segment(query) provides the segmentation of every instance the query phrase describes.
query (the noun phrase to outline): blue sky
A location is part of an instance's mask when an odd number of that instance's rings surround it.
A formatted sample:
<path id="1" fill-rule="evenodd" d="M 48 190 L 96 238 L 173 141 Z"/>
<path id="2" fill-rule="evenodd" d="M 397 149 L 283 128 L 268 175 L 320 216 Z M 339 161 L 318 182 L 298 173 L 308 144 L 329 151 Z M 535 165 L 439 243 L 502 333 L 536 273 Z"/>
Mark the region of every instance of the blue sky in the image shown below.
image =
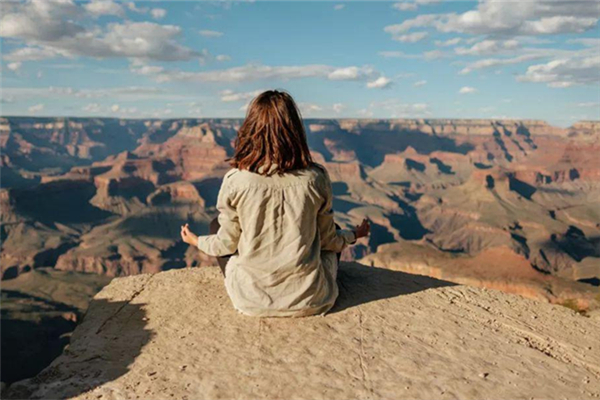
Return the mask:
<path id="1" fill-rule="evenodd" d="M 417 118 L 512 118 L 543 119 L 563 127 L 582 119 L 600 119 L 600 11 L 598 1 L 567 2 L 530 0 L 515 2 L 485 0 L 478 2 L 408 0 L 400 2 L 264 1 L 247 2 L 169 1 L 120 2 L 107 0 L 84 2 L 41 0 L 37 1 L 2 3 L 0 27 L 2 61 L 1 78 L 3 115 L 149 117 L 166 118 L 189 117 L 242 117 L 248 101 L 261 90 L 272 88 L 286 89 L 298 100 L 304 117 Z"/>

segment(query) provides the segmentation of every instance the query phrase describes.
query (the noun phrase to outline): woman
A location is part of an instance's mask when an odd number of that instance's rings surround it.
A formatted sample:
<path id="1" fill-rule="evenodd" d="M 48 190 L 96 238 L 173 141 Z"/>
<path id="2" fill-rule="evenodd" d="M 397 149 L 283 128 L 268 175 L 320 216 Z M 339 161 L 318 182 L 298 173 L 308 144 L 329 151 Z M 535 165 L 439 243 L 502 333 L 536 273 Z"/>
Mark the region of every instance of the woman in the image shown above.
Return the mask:
<path id="1" fill-rule="evenodd" d="M 308 147 L 302 120 L 295 103 L 290 95 L 284 92 L 270 90 L 259 95 L 251 102 L 244 122 L 238 132 L 234 154 L 230 162 L 233 168 L 225 176 L 217 199 L 218 219 L 211 223 L 211 234 L 198 237 L 190 231 L 188 224 L 181 227 L 181 236 L 185 242 L 218 259 L 219 264 L 225 277 L 225 286 L 235 308 L 246 315 L 257 316 L 305 316 L 325 313 L 333 306 L 338 294 L 336 279 L 340 253 L 344 247 L 369 234 L 370 226 L 366 219 L 353 230 L 336 229 L 333 216 L 331 181 L 324 167 L 313 162 Z"/>

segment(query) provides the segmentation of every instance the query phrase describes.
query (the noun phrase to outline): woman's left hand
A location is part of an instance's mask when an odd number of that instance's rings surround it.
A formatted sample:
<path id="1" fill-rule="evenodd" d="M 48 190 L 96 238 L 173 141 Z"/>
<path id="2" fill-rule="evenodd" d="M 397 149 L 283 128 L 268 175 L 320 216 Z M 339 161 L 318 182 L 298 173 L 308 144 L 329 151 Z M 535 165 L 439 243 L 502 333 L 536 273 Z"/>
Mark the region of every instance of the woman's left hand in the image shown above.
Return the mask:
<path id="1" fill-rule="evenodd" d="M 189 224 L 186 223 L 185 225 L 181 226 L 181 236 L 184 242 L 190 244 L 188 245 L 197 246 L 198 240 L 198 236 L 191 232 L 189 228 Z"/>

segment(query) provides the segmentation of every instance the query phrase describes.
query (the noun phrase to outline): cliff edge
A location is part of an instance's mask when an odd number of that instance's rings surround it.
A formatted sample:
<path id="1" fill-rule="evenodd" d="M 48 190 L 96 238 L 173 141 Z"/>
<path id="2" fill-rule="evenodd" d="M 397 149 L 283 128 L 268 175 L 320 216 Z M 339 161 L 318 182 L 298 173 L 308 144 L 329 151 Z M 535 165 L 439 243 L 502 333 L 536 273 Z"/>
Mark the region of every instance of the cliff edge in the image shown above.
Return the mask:
<path id="1" fill-rule="evenodd" d="M 328 316 L 297 319 L 256 319 L 238 314 L 232 307 L 224 289 L 220 272 L 215 268 L 185 269 L 116 279 L 95 296 L 83 321 L 76 329 L 65 352 L 37 377 L 10 385 L 7 398 L 153 399 L 240 398 L 271 399 L 428 398 L 497 399 L 515 398 L 578 399 L 600 397 L 600 317 L 583 317 L 569 309 L 490 290 L 459 285 L 426 277 L 352 263 L 343 263 L 340 273 L 341 295 L 336 306 Z"/>

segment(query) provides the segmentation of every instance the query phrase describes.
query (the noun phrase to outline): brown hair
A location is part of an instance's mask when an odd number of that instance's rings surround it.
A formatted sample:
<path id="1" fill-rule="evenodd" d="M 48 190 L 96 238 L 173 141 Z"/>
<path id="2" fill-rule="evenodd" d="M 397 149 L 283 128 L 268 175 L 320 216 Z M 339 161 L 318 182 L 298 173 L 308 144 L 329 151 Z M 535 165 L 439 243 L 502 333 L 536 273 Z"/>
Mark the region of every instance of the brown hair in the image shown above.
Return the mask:
<path id="1" fill-rule="evenodd" d="M 292 97 L 286 92 L 275 90 L 269 90 L 262 93 L 252 100 L 248 108 L 245 120 L 239 130 L 235 143 L 235 151 L 230 163 L 232 167 L 262 174 L 267 176 L 309 167 L 313 162 L 308 146 L 304 127 L 300 113 Z M 262 167 L 262 172 L 258 170 Z"/>

